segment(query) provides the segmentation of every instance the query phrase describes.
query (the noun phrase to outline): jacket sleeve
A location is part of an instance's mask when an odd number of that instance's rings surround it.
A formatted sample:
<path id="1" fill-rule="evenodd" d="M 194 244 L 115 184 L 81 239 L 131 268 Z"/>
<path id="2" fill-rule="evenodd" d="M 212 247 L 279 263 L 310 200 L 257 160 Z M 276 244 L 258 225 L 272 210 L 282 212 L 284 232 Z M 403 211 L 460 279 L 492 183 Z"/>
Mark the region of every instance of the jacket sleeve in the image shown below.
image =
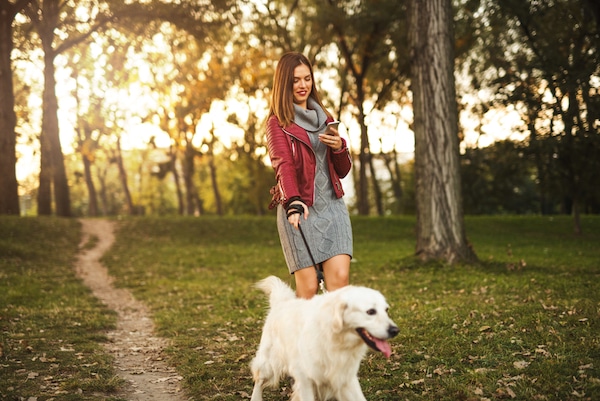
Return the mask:
<path id="1" fill-rule="evenodd" d="M 286 208 L 291 199 L 300 199 L 299 189 L 293 155 L 287 136 L 279 124 L 278 120 L 275 116 L 271 116 L 267 123 L 267 143 L 269 155 L 271 162 L 281 194 L 281 202 Z"/>
<path id="2" fill-rule="evenodd" d="M 331 157 L 333 162 L 334 168 L 336 172 L 340 178 L 344 178 L 348 174 L 350 170 L 352 165 L 352 161 L 349 152 L 345 138 L 341 138 L 343 143 L 341 149 L 337 151 L 331 151 Z"/>

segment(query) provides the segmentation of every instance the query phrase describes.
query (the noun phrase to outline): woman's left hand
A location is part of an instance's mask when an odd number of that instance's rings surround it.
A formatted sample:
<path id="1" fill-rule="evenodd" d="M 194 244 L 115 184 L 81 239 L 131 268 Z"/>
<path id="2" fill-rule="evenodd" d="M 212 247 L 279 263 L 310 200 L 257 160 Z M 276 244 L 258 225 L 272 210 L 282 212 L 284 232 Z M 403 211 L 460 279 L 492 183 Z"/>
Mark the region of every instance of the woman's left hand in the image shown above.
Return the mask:
<path id="1" fill-rule="evenodd" d="M 332 127 L 328 127 L 324 133 L 319 135 L 319 140 L 324 144 L 333 149 L 331 150 L 337 151 L 341 150 L 342 146 L 343 146 L 343 142 L 341 138 L 337 129 Z"/>

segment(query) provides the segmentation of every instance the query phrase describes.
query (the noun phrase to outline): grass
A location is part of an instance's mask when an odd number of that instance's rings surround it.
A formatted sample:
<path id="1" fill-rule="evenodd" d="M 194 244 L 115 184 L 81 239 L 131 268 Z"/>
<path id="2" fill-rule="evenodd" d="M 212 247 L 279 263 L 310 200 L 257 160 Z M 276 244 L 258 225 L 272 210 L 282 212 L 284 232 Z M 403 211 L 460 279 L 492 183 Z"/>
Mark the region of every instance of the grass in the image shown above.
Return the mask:
<path id="1" fill-rule="evenodd" d="M 114 373 L 111 359 L 103 350 L 101 343 L 106 341 L 104 333 L 114 325 L 116 316 L 97 301 L 74 275 L 73 263 L 80 237 L 80 226 L 76 220 L 41 218 L 17 218 L 1 217 L 0 222 L 0 399 L 5 400 L 105 400 L 111 398 L 105 394 L 114 393 L 121 383 Z"/>
<path id="2" fill-rule="evenodd" d="M 449 266 L 433 263 L 423 265 L 413 260 L 415 219 L 406 217 L 378 218 L 354 217 L 355 255 L 350 281 L 382 290 L 391 305 L 391 314 L 402 330 L 392 344 L 394 353 L 389 360 L 371 352 L 363 362 L 360 373 L 362 386 L 368 400 L 600 400 L 600 217 L 583 217 L 584 236 L 574 238 L 569 217 L 467 217 L 467 234 L 482 263 L 475 266 Z M 251 287 L 258 280 L 272 273 L 291 283 L 278 241 L 273 217 L 139 219 L 120 220 L 116 243 L 103 260 L 120 285 L 128 288 L 151 307 L 160 334 L 171 339 L 170 355 L 194 400 L 241 400 L 251 394 L 252 382 L 248 366 L 259 341 L 266 304 L 263 294 Z M 87 360 L 63 362 L 59 366 L 71 366 L 71 387 L 79 389 L 79 399 L 92 399 L 94 390 L 84 386 L 86 378 L 82 365 L 96 362 L 97 371 L 86 373 L 105 391 L 117 385 L 98 343 L 104 341 L 102 332 L 114 322 L 114 316 L 102 308 L 77 281 L 68 266 L 76 250 L 79 227 L 73 220 L 0 219 L 0 233 L 13 232 L 10 242 L 0 235 L 0 274 L 0 308 L 4 353 L 0 359 L 0 394 L 8 400 L 13 395 L 28 396 L 21 390 L 35 381 L 39 388 L 47 376 L 58 377 L 49 364 L 38 362 L 42 351 L 47 358 L 65 358 L 64 352 L 49 353 L 62 337 Z M 19 348 L 20 339 L 39 337 L 39 330 L 44 330 L 44 350 L 35 348 L 33 353 Z M 52 328 L 52 316 L 69 315 L 61 328 Z M 37 286 L 52 286 L 52 291 L 36 302 Z M 266 390 L 265 401 L 288 399 L 276 391 Z M 26 380 L 28 372 L 38 372 L 36 380 Z M 60 290 L 61 283 L 72 286 L 67 291 Z M 6 230 L 5 221 L 17 226 Z M 4 291 L 13 288 L 7 299 Z M 9 394 L 2 388 L 14 388 Z"/>

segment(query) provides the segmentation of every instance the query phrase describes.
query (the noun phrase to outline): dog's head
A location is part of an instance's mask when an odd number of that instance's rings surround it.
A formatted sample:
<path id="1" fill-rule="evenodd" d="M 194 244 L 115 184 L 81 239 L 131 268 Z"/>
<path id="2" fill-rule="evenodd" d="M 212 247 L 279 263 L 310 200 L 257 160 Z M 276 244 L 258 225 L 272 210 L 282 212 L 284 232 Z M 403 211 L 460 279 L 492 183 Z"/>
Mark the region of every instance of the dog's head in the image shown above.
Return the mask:
<path id="1" fill-rule="evenodd" d="M 399 329 L 395 323 L 390 319 L 387 312 L 389 307 L 385 298 L 379 291 L 364 287 L 348 286 L 335 292 L 339 292 L 334 314 L 333 319 L 333 330 L 340 333 L 344 331 L 352 331 L 358 334 L 363 341 L 373 350 L 381 352 L 388 358 L 391 354 L 391 348 L 387 340 L 395 336 L 399 333 Z"/>

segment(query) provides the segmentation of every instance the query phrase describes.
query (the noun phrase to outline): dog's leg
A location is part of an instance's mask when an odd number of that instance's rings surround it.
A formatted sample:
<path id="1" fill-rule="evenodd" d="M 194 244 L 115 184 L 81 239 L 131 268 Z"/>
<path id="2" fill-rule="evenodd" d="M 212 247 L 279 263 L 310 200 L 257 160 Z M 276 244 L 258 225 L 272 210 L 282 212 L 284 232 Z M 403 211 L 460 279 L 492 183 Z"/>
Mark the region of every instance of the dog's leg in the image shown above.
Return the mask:
<path id="1" fill-rule="evenodd" d="M 290 401 L 315 401 L 315 394 L 312 382 L 309 380 L 303 378 L 299 379 L 298 377 L 294 378 L 293 391 Z"/>
<path id="2" fill-rule="evenodd" d="M 362 391 L 358 378 L 354 378 L 354 379 L 350 381 L 347 385 L 340 389 L 336 395 L 336 401 L 367 401 Z"/>
<path id="3" fill-rule="evenodd" d="M 264 380 L 260 379 L 255 382 L 251 398 L 251 401 L 263 401 L 263 397 L 262 395 L 264 384 Z"/>

